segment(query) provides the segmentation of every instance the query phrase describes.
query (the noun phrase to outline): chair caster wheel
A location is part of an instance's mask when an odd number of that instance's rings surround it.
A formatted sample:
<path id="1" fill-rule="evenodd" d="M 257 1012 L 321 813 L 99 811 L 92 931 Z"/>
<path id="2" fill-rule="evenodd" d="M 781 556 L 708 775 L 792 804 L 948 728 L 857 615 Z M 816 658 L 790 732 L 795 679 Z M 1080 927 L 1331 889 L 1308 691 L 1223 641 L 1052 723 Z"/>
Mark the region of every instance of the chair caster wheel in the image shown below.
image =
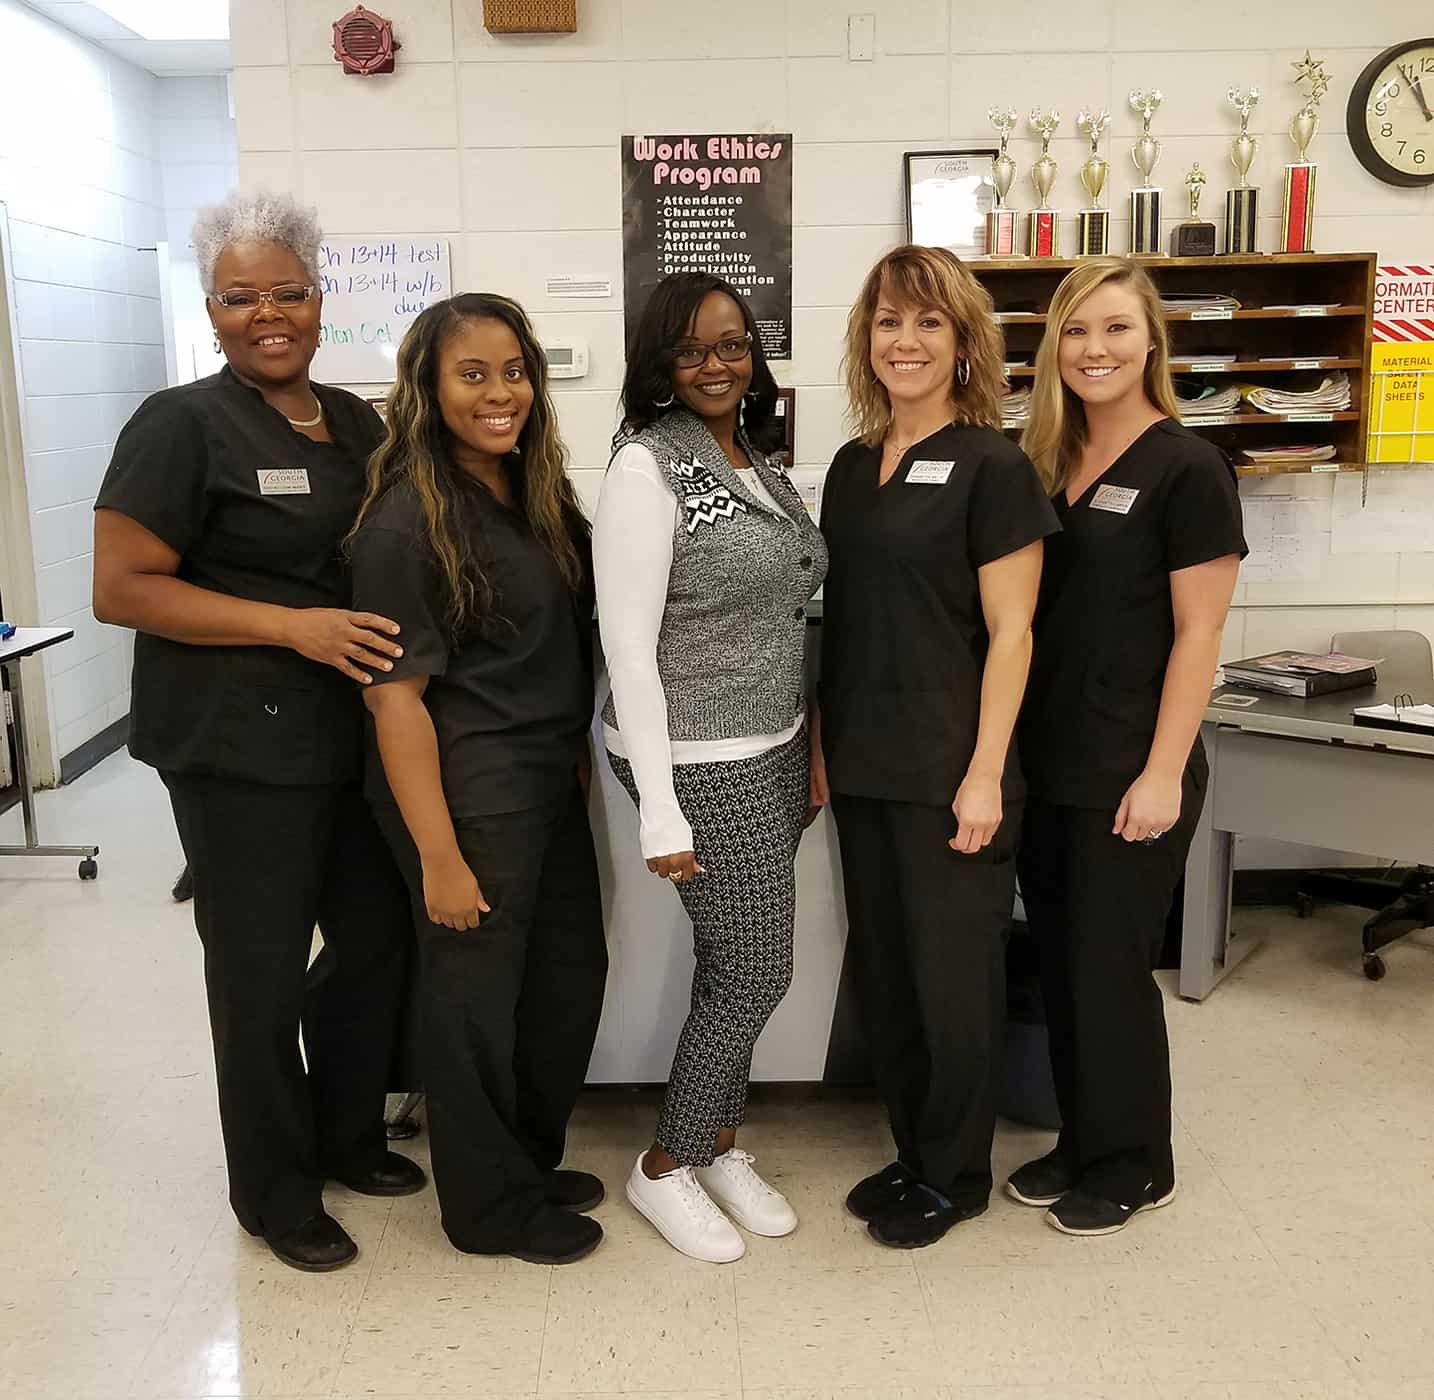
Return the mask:
<path id="1" fill-rule="evenodd" d="M 1384 960 L 1379 955 L 1367 955 L 1363 961 L 1363 971 L 1366 978 L 1372 981 L 1379 981 L 1385 977 L 1387 970 Z"/>
<path id="2" fill-rule="evenodd" d="M 1308 895 L 1300 894 L 1296 896 L 1294 907 L 1297 917 L 1302 920 L 1309 919 L 1313 914 L 1315 906 L 1314 900 Z"/>
<path id="3" fill-rule="evenodd" d="M 79 862 L 78 873 L 79 879 L 83 881 L 91 881 L 96 879 L 98 874 L 97 862 L 93 859 L 87 858 Z"/>

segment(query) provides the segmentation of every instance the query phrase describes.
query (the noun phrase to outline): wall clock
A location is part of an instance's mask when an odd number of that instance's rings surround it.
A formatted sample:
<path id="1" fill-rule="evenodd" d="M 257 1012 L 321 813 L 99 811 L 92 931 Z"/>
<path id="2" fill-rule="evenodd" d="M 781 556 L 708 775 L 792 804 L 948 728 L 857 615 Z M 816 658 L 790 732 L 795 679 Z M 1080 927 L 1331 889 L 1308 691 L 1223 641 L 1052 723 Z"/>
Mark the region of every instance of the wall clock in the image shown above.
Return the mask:
<path id="1" fill-rule="evenodd" d="M 1347 108 L 1347 132 L 1354 153 L 1364 167 L 1377 178 L 1394 186 L 1417 187 L 1434 184 L 1434 36 L 1393 45 L 1370 62 L 1354 83 Z"/>

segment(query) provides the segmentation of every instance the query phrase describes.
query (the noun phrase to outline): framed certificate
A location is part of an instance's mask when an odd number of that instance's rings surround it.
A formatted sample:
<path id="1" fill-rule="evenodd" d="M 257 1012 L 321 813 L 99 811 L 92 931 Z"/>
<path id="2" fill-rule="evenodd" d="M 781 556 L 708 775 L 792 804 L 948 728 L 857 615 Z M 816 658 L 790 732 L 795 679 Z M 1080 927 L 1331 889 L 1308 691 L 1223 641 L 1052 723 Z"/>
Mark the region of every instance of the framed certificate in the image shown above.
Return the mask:
<path id="1" fill-rule="evenodd" d="M 997 148 L 977 148 L 961 150 L 906 152 L 903 157 L 908 241 L 919 245 L 943 247 L 963 258 L 985 255 L 985 216 L 996 204 L 992 165 L 998 153 Z"/>

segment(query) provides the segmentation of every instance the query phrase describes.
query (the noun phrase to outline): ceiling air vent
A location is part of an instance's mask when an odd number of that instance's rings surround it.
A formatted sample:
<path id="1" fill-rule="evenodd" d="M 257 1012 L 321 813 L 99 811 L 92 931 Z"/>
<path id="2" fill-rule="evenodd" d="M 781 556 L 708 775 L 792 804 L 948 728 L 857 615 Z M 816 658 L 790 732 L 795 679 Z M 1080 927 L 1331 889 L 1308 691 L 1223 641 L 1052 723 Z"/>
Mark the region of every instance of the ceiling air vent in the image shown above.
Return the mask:
<path id="1" fill-rule="evenodd" d="M 392 23 L 360 5 L 333 23 L 335 59 L 341 63 L 345 72 L 363 76 L 392 73 L 395 66 L 395 53 L 401 46 L 394 36 Z"/>

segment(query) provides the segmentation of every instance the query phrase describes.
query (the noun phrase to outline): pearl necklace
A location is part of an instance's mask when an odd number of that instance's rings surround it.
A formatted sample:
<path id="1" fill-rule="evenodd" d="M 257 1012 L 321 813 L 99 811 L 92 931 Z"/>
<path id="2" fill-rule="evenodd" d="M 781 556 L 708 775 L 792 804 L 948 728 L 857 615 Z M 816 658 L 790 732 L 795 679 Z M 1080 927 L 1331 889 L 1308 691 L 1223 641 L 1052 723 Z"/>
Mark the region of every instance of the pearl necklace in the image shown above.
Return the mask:
<path id="1" fill-rule="evenodd" d="M 315 393 L 314 400 L 318 413 L 310 420 L 295 420 L 286 416 L 286 421 L 294 428 L 308 428 L 317 426 L 322 422 L 324 415 L 323 408 Z"/>

